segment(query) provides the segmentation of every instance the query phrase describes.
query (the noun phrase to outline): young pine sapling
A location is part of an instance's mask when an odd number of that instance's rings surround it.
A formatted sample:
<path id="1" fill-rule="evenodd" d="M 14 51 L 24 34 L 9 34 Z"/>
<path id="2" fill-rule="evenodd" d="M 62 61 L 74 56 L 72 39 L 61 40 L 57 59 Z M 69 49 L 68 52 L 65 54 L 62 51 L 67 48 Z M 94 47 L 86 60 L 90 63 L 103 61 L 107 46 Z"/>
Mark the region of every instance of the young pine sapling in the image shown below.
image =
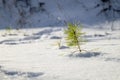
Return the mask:
<path id="1" fill-rule="evenodd" d="M 77 26 L 79 25 L 75 24 L 69 23 L 68 26 L 67 30 L 66 28 L 65 31 L 67 44 L 69 46 L 77 46 L 77 47 L 80 53 L 82 51 L 81 48 L 82 41 L 83 42 L 85 41 L 82 39 L 82 35 L 85 34 L 81 32 L 81 28 Z"/>

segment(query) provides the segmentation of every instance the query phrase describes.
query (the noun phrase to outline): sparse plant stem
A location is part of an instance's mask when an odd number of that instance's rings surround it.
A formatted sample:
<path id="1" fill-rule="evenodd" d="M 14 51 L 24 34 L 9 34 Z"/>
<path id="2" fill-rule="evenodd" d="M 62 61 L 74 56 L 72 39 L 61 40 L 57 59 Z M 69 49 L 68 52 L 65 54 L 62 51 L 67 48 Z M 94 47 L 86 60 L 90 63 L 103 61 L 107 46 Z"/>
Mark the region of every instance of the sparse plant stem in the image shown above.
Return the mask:
<path id="1" fill-rule="evenodd" d="M 81 51 L 81 49 L 79 43 L 78 36 L 77 38 L 76 34 L 77 36 L 76 31 L 73 30 L 75 37 L 75 38 L 77 42 L 76 41 L 79 51 L 80 53 Z"/>
<path id="2" fill-rule="evenodd" d="M 62 47 L 61 46 L 61 40 L 57 42 L 58 48 Z"/>
<path id="3" fill-rule="evenodd" d="M 82 51 L 78 43 L 78 48 L 80 52 Z"/>

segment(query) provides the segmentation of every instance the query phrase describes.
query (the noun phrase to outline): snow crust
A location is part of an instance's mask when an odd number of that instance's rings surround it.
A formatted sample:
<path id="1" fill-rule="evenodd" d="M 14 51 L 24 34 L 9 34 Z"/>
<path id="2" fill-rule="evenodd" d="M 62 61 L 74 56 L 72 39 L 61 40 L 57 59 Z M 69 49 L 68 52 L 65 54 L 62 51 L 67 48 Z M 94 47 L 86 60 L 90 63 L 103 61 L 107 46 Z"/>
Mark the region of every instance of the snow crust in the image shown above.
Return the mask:
<path id="1" fill-rule="evenodd" d="M 63 32 L 64 28 L 65 27 L 53 27 L 55 28 L 48 27 L 44 27 L 46 28 L 29 29 L 13 30 L 12 29 L 10 34 L 5 30 L 0 30 L 0 80 L 120 80 L 120 31 L 115 31 L 103 30 L 87 28 L 83 28 L 83 32 L 87 33 L 83 36 L 87 41 L 83 46 L 82 44 L 82 49 L 89 51 L 87 52 L 82 52 L 80 55 L 78 52 L 74 53 L 75 54 L 71 53 L 77 49 L 75 47 L 71 48 L 66 46 L 64 38 L 65 37 Z M 57 44 L 61 39 L 61 46 L 60 50 Z"/>

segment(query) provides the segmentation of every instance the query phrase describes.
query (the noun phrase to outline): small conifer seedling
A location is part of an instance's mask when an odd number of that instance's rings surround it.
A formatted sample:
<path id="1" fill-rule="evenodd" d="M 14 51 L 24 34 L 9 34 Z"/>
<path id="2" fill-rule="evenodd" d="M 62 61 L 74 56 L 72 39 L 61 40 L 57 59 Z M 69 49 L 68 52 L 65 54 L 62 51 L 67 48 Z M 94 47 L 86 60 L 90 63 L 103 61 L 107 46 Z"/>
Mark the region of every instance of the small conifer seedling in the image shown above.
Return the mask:
<path id="1" fill-rule="evenodd" d="M 5 28 L 7 29 L 5 30 L 9 33 L 7 34 L 11 34 L 11 32 L 12 28 L 9 26 Z"/>
<path id="2" fill-rule="evenodd" d="M 81 49 L 81 45 L 83 41 L 82 36 L 84 33 L 81 32 L 81 28 L 77 26 L 79 25 L 75 24 L 69 23 L 68 26 L 67 30 L 66 28 L 65 31 L 67 44 L 69 46 L 77 46 L 77 47 L 80 53 L 82 50 Z"/>

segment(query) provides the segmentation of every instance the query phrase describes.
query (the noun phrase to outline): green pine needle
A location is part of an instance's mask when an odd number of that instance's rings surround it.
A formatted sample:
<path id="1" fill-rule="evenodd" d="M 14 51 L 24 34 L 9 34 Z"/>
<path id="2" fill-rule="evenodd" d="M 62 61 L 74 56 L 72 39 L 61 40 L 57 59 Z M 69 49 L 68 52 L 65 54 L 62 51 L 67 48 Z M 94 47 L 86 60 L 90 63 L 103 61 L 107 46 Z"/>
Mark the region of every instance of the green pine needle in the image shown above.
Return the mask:
<path id="1" fill-rule="evenodd" d="M 82 33 L 82 28 L 78 27 L 78 25 L 70 23 L 68 23 L 68 27 L 65 31 L 67 44 L 69 46 L 78 46 L 79 51 L 81 52 L 81 48 L 80 47 L 83 41 L 84 42 L 83 38 L 82 40 L 82 35 L 85 33 Z"/>

